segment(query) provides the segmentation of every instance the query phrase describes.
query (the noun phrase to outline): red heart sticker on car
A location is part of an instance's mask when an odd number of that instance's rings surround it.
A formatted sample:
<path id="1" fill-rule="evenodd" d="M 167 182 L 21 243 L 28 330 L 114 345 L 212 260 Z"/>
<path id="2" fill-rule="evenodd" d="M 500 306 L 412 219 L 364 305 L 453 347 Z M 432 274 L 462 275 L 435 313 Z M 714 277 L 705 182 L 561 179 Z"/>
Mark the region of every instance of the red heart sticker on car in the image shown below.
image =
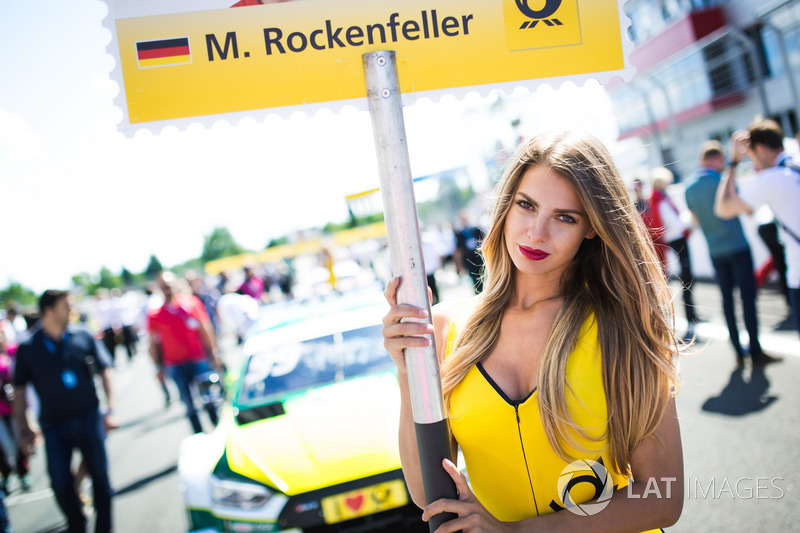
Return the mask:
<path id="1" fill-rule="evenodd" d="M 356 511 L 362 506 L 364 498 L 363 494 L 359 494 L 361 495 L 351 497 L 347 497 L 345 500 L 346 505 L 354 511 Z"/>

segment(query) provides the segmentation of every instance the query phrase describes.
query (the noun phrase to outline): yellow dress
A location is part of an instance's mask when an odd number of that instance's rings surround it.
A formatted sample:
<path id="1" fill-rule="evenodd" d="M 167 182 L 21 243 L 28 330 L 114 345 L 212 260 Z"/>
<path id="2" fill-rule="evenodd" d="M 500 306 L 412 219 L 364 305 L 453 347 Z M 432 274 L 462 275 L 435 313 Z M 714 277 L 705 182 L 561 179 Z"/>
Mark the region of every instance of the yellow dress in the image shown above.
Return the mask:
<path id="1" fill-rule="evenodd" d="M 539 411 L 536 389 L 524 400 L 515 402 L 508 398 L 479 364 L 472 368 L 451 394 L 449 405 L 451 430 L 463 453 L 472 490 L 481 503 L 497 518 L 504 521 L 516 521 L 569 508 L 571 512 L 587 515 L 601 511 L 611 497 L 613 489 L 628 486 L 628 478 L 613 470 L 607 443 L 607 411 L 595 317 L 591 314 L 582 326 L 576 345 L 567 362 L 566 373 L 567 388 L 566 401 L 573 420 L 599 441 L 575 437 L 583 449 L 567 448 L 576 462 L 564 461 L 552 448 L 545 433 Z M 458 329 L 456 321 L 450 320 L 446 356 L 451 353 Z"/>

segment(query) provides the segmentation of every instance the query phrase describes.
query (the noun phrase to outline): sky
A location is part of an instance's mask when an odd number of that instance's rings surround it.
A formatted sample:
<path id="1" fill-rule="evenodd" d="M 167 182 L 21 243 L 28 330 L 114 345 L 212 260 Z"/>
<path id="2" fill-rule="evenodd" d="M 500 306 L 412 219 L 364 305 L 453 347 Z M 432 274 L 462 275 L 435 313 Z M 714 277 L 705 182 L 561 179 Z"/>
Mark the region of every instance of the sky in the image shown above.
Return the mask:
<path id="1" fill-rule="evenodd" d="M 247 249 L 260 250 L 272 239 L 303 229 L 347 219 L 345 196 L 380 186 L 369 112 L 349 109 L 338 112 L 323 110 L 311 116 L 299 112 L 286 119 L 271 116 L 261 122 L 249 117 L 232 124 L 222 121 L 209 128 L 195 123 L 182 130 L 170 126 L 155 134 L 143 130 L 128 138 L 116 130 L 122 114 L 113 101 L 119 90 L 109 75 L 116 61 L 105 51 L 112 34 L 102 26 L 108 8 L 99 0 L 1 0 L 0 9 L 0 200 L 3 210 L 0 288 L 15 281 L 39 293 L 48 288 L 69 288 L 71 276 L 81 272 L 97 274 L 103 266 L 118 274 L 123 267 L 133 272 L 143 271 L 153 253 L 167 267 L 201 255 L 203 240 L 215 227 L 228 227 L 236 241 Z M 404 110 L 412 174 L 418 177 L 458 167 L 481 168 L 483 160 L 495 154 L 499 144 L 511 149 L 517 136 L 544 127 L 578 127 L 594 133 L 624 160 L 639 157 L 639 150 L 616 142 L 617 131 L 608 95 L 597 83 L 582 86 L 540 87 L 533 95 L 524 90 L 503 97 L 495 95 L 420 101 Z M 487 179 L 478 172 L 472 177 L 479 188 Z"/>

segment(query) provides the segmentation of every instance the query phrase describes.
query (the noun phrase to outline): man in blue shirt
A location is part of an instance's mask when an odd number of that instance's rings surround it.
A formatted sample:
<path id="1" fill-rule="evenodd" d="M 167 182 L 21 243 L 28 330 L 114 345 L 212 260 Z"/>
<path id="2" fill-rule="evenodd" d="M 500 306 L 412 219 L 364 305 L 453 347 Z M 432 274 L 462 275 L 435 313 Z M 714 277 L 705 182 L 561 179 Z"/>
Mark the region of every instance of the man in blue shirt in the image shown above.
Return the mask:
<path id="1" fill-rule="evenodd" d="M 722 145 L 717 141 L 707 141 L 701 147 L 701 167 L 692 183 L 685 190 L 687 206 L 693 214 L 705 236 L 722 296 L 723 309 L 730 337 L 737 359 L 737 366 L 743 367 L 746 352 L 741 345 L 735 311 L 734 288 L 738 286 L 743 310 L 744 322 L 750 338 L 749 354 L 754 367 L 782 360 L 764 353 L 759 343 L 758 322 L 756 310 L 756 287 L 751 250 L 738 218 L 723 220 L 714 214 L 714 205 L 718 187 L 721 181 L 721 174 L 725 167 L 725 160 Z"/>
<path id="2" fill-rule="evenodd" d="M 110 357 L 104 346 L 86 330 L 68 327 L 71 308 L 67 291 L 47 290 L 40 296 L 41 325 L 26 341 L 19 345 L 16 355 L 14 413 L 19 431 L 21 451 L 26 454 L 33 454 L 41 435 L 30 423 L 27 412 L 26 389 L 29 383 L 35 387 L 40 403 L 39 423 L 46 446 L 47 467 L 53 490 L 60 508 L 67 518 L 70 533 L 85 533 L 86 521 L 76 490 L 71 467 L 72 452 L 78 448 L 92 478 L 96 516 L 95 533 L 112 532 L 111 505 L 112 490 L 110 485 L 104 438 L 104 432 L 119 426 L 112 412 L 114 401 L 111 384 Z M 107 412 L 101 417 L 94 381 L 94 373 L 100 374 L 106 396 Z"/>

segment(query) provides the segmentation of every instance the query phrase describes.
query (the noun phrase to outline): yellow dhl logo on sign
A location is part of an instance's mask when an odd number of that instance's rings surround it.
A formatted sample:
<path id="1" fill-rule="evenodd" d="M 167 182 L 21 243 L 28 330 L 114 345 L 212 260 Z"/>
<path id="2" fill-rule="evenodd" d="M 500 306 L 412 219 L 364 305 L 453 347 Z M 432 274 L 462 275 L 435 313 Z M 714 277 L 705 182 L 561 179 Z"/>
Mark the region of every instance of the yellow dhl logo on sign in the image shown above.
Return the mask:
<path id="1" fill-rule="evenodd" d="M 581 43 L 580 19 L 578 15 L 578 0 L 571 0 L 503 0 L 506 38 L 510 50 L 524 50 L 549 47 L 577 45 Z"/>
<path id="2" fill-rule="evenodd" d="M 364 0 L 307 0 L 298 2 L 116 19 L 115 25 L 129 124 L 359 98 L 366 97 L 361 54 L 377 50 L 396 49 L 401 90 L 406 93 L 616 71 L 625 68 L 618 0 L 466 0 L 408 0 L 393 6 Z"/>

